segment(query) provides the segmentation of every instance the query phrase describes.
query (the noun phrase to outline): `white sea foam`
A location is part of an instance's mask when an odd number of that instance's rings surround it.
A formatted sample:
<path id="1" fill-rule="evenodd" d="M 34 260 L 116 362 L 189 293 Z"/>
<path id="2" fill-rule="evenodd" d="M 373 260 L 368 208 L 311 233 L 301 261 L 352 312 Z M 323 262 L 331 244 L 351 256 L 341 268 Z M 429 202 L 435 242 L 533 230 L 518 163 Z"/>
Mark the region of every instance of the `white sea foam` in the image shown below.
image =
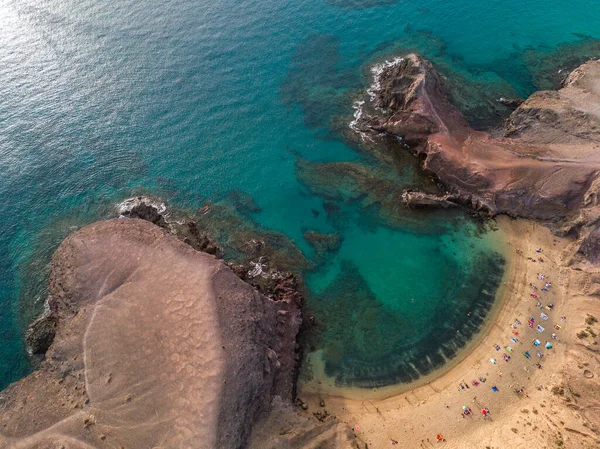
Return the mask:
<path id="1" fill-rule="evenodd" d="M 369 97 L 369 102 L 374 103 L 377 95 L 381 89 L 381 77 L 384 71 L 404 61 L 404 58 L 398 57 L 391 60 L 387 60 L 381 63 L 373 65 L 370 70 L 373 76 L 373 80 L 371 85 L 366 91 Z M 367 139 L 372 141 L 371 137 L 361 130 L 359 124 L 364 115 L 364 108 L 365 100 L 358 100 L 353 103 L 354 114 L 353 112 L 353 119 L 349 124 L 350 129 L 351 129 L 359 134 L 363 140 Z"/>
<path id="2" fill-rule="evenodd" d="M 363 114 L 363 108 L 362 108 L 365 102 L 364 100 L 358 100 L 353 103 L 353 108 L 355 111 L 353 114 L 354 119 L 350 122 L 349 127 L 353 130 L 360 133 L 360 130 L 358 126 L 359 120 L 362 118 Z"/>
<path id="3" fill-rule="evenodd" d="M 382 63 L 376 64 L 371 68 L 371 72 L 373 75 L 373 81 L 367 92 L 370 98 L 371 103 L 375 100 L 377 94 L 381 89 L 381 76 L 384 72 L 386 70 L 399 64 L 404 61 L 404 58 L 398 57 L 391 60 L 387 60 Z"/>

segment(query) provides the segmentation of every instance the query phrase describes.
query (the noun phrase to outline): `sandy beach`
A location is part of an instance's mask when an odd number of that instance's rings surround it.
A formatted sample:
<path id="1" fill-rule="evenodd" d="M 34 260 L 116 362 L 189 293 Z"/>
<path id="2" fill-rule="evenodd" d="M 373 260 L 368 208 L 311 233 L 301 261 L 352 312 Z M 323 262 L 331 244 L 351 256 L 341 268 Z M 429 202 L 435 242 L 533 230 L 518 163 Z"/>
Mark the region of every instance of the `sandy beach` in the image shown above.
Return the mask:
<path id="1" fill-rule="evenodd" d="M 441 371 L 426 384 L 384 399 L 366 390 L 364 400 L 348 399 L 300 389 L 299 396 L 310 405 L 307 413 L 325 410 L 350 426 L 363 446 L 371 449 L 397 446 L 403 448 L 440 447 L 468 449 L 483 448 L 549 448 L 553 447 L 600 448 L 600 393 L 600 360 L 596 334 L 600 334 L 600 326 L 589 316 L 600 317 L 600 301 L 590 295 L 592 268 L 575 264 L 573 260 L 577 246 L 573 239 L 555 237 L 545 226 L 529 221 L 498 217 L 498 224 L 509 250 L 509 262 L 497 300 L 500 308 L 492 317 L 493 323 L 485 330 L 478 343 L 465 358 L 446 372 Z M 489 417 L 483 418 L 483 408 L 489 409 Z M 436 442 L 437 434 L 443 435 L 445 441 Z M 472 410 L 470 416 L 463 413 L 464 408 Z M 530 317 L 535 321 L 529 326 Z"/>

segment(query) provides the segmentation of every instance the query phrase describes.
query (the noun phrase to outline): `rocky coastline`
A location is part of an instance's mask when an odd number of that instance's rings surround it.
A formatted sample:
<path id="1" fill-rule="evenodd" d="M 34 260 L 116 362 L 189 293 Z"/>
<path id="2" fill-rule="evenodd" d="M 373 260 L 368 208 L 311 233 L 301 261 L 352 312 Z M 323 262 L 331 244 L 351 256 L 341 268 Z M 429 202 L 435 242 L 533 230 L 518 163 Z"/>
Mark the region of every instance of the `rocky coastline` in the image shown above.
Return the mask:
<path id="1" fill-rule="evenodd" d="M 502 214 L 544 222 L 558 235 L 573 234 L 580 238 L 592 237 L 600 214 L 597 198 L 600 163 L 600 117 L 597 106 L 600 102 L 600 61 L 589 61 L 572 72 L 558 91 L 539 91 L 522 102 L 510 102 L 515 109 L 501 129 L 492 133 L 473 130 L 458 110 L 450 102 L 445 90 L 446 81 L 427 60 L 415 53 L 382 65 L 374 83 L 361 103 L 361 110 L 353 124 L 354 130 L 373 139 L 378 135 L 393 136 L 398 140 L 397 151 L 409 150 L 419 157 L 423 169 L 435 177 L 442 189 L 463 205 L 491 216 Z"/>
<path id="2" fill-rule="evenodd" d="M 259 274 L 256 265 L 227 264 L 179 239 L 149 221 L 133 218 L 110 220 L 89 225 L 67 238 L 53 255 L 48 313 L 34 326 L 38 350 L 48 349 L 39 370 L 4 390 L 0 407 L 0 447 L 15 448 L 61 447 L 66 448 L 97 447 L 147 448 L 152 447 L 240 448 L 249 446 L 251 429 L 263 421 L 276 409 L 277 419 L 287 418 L 317 436 L 338 426 L 334 419 L 325 423 L 298 416 L 292 404 L 299 357 L 298 332 L 302 321 L 300 311 L 302 298 L 294 275 L 272 269 L 264 259 Z M 278 427 L 273 423 L 263 431 L 259 448 Z"/>
<path id="3" fill-rule="evenodd" d="M 301 323 L 302 292 L 298 278 L 291 272 L 278 270 L 268 246 L 259 234 L 244 244 L 248 249 L 247 258 L 233 263 L 217 259 L 224 252 L 197 221 L 175 217 L 165 205 L 149 197 L 135 197 L 119 205 L 120 218 L 91 224 L 67 238 L 53 256 L 46 312 L 31 325 L 26 337 L 31 354 L 44 358 L 38 370 L 3 391 L 0 404 L 0 447 L 84 447 L 104 447 L 108 443 L 125 448 L 167 447 L 276 448 L 285 440 L 290 448 L 303 448 L 305 439 L 337 439 L 348 430 L 332 416 L 324 415 L 317 419 L 299 415 L 303 403 L 294 397 L 301 350 L 298 340 Z M 336 245 L 331 236 L 311 234 L 315 241 L 325 241 L 321 246 Z M 300 431 L 282 438 L 281 434 L 289 425 Z M 156 421 L 149 411 L 159 410 L 164 419 Z M 146 438 L 136 438 L 139 426 L 145 427 Z M 178 403 L 196 397 L 194 406 Z M 146 357 L 129 355 L 132 347 Z M 160 380 L 151 370 L 160 365 Z M 154 336 L 160 343 L 160 349 L 152 348 Z M 176 344 L 189 348 L 187 357 Z M 189 415 L 193 411 L 202 415 L 200 420 Z M 182 388 L 189 393 L 179 398 Z M 350 441 L 351 433 L 342 439 Z"/>
<path id="4" fill-rule="evenodd" d="M 0 448 L 136 448 L 159 447 L 229 448 L 357 448 L 356 433 L 327 412 L 324 400 L 312 418 L 306 411 L 308 404 L 294 395 L 300 352 L 298 337 L 301 325 L 301 282 L 294 273 L 281 268 L 291 257 L 309 263 L 287 248 L 279 236 L 259 239 L 244 229 L 237 232 L 240 242 L 236 250 L 248 256 L 243 260 L 224 262 L 225 248 L 213 241 L 206 221 L 170 218 L 168 211 L 150 198 L 134 198 L 119 211 L 122 218 L 91 224 L 67 238 L 53 256 L 48 307 L 44 315 L 33 323 L 27 337 L 32 354 L 46 355 L 38 370 L 3 391 L 0 398 Z M 412 151 L 443 188 L 440 195 L 406 189 L 393 197 L 408 207 L 419 208 L 465 206 L 493 217 L 500 214 L 543 222 L 558 236 L 573 236 L 579 248 L 566 264 L 590 274 L 586 293 L 600 292 L 600 277 L 595 276 L 600 250 L 600 207 L 598 196 L 600 165 L 600 61 L 590 61 L 572 72 L 559 91 L 538 92 L 523 102 L 504 100 L 515 109 L 499 132 L 474 131 L 444 93 L 445 80 L 423 57 L 411 54 L 387 64 L 378 74 L 377 85 L 368 91 L 352 129 L 373 139 L 382 134 L 399 142 L 395 151 Z M 337 237 L 307 231 L 307 239 L 318 253 L 334 250 L 340 243 Z M 238 193 L 232 198 L 252 212 L 258 208 Z M 210 220 L 211 205 L 199 214 Z"/>

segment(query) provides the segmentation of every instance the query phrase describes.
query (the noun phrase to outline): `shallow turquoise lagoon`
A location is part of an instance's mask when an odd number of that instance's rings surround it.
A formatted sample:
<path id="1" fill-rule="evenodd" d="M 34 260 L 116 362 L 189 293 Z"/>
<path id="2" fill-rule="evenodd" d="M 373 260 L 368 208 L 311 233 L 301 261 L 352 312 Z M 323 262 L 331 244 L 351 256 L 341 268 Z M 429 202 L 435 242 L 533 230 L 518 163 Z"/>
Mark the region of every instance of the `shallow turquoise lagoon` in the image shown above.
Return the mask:
<path id="1" fill-rule="evenodd" d="M 307 307 L 320 323 L 305 346 L 325 353 L 327 373 L 341 384 L 370 386 L 410 380 L 438 366 L 474 333 L 489 308 L 502 271 L 502 261 L 475 223 L 461 213 L 416 215 L 399 209 L 390 214 L 380 206 L 381 196 L 374 199 L 349 188 L 343 176 L 327 176 L 327 165 L 311 165 L 314 177 L 303 176 L 298 161 L 351 162 L 365 169 L 371 186 L 380 178 L 399 186 L 433 187 L 420 177 L 410 156 L 386 161 L 368 156 L 348 140 L 347 129 L 355 96 L 369 84 L 368 65 L 398 53 L 417 50 L 432 58 L 449 77 L 454 99 L 477 127 L 495 124 L 506 113 L 492 100 L 500 96 L 526 95 L 538 87 L 552 87 L 560 70 L 588 57 L 600 56 L 595 38 L 600 38 L 600 3 L 594 1 L 388 0 L 204 1 L 112 0 L 101 2 L 86 0 L 0 0 L 0 202 L 3 214 L 0 231 L 0 385 L 19 379 L 31 369 L 23 343 L 23 327 L 42 310 L 49 256 L 64 236 L 85 223 L 115 214 L 114 204 L 135 193 L 151 193 L 178 207 L 194 210 L 207 201 L 224 201 L 232 190 L 252 195 L 261 210 L 242 216 L 258 226 L 284 233 L 311 258 L 314 253 L 302 236 L 307 229 L 340 235 L 340 248 L 327 254 L 317 267 L 303 272 L 309 290 Z M 366 368 L 374 363 L 382 369 L 378 373 Z M 451 336 L 463 328 L 461 341 Z M 329 180 L 315 186 L 314 179 Z"/>

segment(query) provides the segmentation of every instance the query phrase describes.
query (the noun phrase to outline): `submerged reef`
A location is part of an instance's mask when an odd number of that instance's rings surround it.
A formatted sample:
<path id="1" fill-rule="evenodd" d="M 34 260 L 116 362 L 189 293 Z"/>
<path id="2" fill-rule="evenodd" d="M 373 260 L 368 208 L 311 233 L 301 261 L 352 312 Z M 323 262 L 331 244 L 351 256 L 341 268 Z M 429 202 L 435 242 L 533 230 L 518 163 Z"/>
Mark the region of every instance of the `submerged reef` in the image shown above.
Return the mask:
<path id="1" fill-rule="evenodd" d="M 144 219 L 165 229 L 197 250 L 218 256 L 230 262 L 246 264 L 261 258 L 282 270 L 293 271 L 298 274 L 309 267 L 311 263 L 294 243 L 282 233 L 262 228 L 246 214 L 259 211 L 258 206 L 250 195 L 239 191 L 234 191 L 227 195 L 225 200 L 217 202 L 206 202 L 196 210 L 186 210 L 167 207 L 162 201 L 148 197 L 136 197 L 123 201 L 119 207 L 119 213 L 123 217 Z"/>
<path id="2" fill-rule="evenodd" d="M 321 196 L 331 201 L 354 203 L 364 212 L 373 217 L 374 220 L 387 226 L 424 234 L 437 233 L 443 232 L 447 224 L 442 220 L 433 219 L 438 212 L 415 213 L 408 210 L 405 196 L 407 184 L 400 179 L 390 170 L 381 165 L 374 165 L 356 162 L 313 162 L 299 157 L 296 164 L 297 177 L 313 194 Z M 408 184 L 412 187 L 420 184 Z M 429 185 L 424 188 L 434 187 Z"/>
<path id="3" fill-rule="evenodd" d="M 590 60 L 600 58 L 600 40 L 584 35 L 576 35 L 578 39 L 572 42 L 564 43 L 555 47 L 520 48 L 504 59 L 497 60 L 485 67 L 489 70 L 493 70 L 501 76 L 519 86 L 523 94 L 529 95 L 538 90 L 556 90 L 560 88 L 573 70 Z"/>
<path id="4" fill-rule="evenodd" d="M 315 254 L 312 260 L 315 267 L 321 267 L 325 262 L 327 257 L 331 254 L 335 254 L 340 248 L 342 241 L 342 237 L 336 233 L 330 233 L 326 234 L 310 230 L 304 232 L 303 237 L 311 247 L 315 250 Z"/>
<path id="5" fill-rule="evenodd" d="M 340 137 L 338 130 L 331 126 L 332 120 L 336 117 L 345 115 L 348 109 L 349 94 L 354 89 L 360 89 L 361 85 L 360 71 L 355 67 L 343 67 L 341 63 L 341 57 L 339 49 L 339 39 L 331 35 L 323 35 L 317 34 L 305 39 L 303 43 L 299 45 L 291 61 L 291 67 L 281 85 L 280 94 L 281 102 L 288 107 L 294 107 L 298 106 L 302 109 L 304 125 L 315 130 L 318 136 L 325 139 L 331 139 Z"/>
<path id="6" fill-rule="evenodd" d="M 466 273 L 458 267 L 449 267 L 461 281 L 446 291 L 446 297 L 453 300 L 439 301 L 434 311 L 418 326 L 408 317 L 392 305 L 385 304 L 376 298 L 357 268 L 350 262 L 343 262 L 339 276 L 316 298 L 308 304 L 306 313 L 315 319 L 310 333 L 305 333 L 306 344 L 322 350 L 326 374 L 334 379 L 337 385 L 370 388 L 410 382 L 430 373 L 454 357 L 478 331 L 494 301 L 494 294 L 502 278 L 504 259 L 497 254 L 487 255 L 481 252 L 473 262 L 487 275 L 481 276 L 473 273 L 462 280 L 460 273 Z"/>

